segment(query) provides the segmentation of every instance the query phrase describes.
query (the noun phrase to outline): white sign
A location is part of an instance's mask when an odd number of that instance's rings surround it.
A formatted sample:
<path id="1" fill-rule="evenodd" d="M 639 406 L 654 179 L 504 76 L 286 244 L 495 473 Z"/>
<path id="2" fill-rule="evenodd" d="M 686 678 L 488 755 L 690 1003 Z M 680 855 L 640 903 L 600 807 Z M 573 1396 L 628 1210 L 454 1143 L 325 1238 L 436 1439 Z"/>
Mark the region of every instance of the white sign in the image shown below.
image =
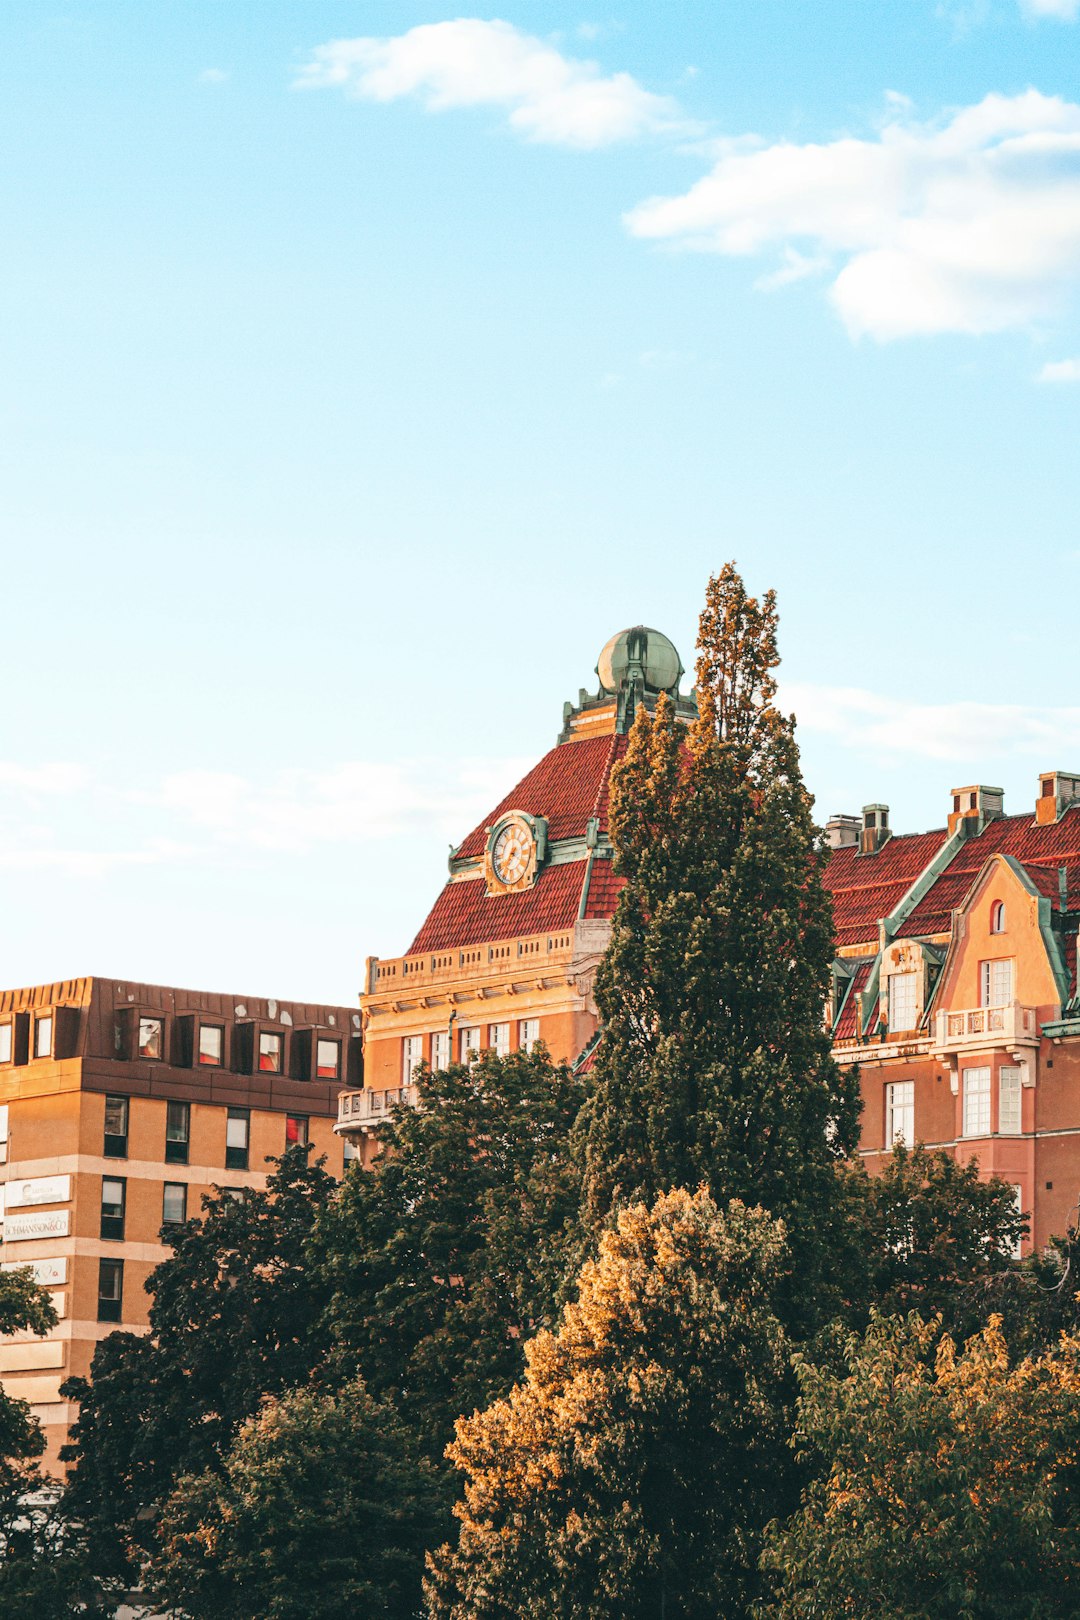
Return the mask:
<path id="1" fill-rule="evenodd" d="M 0 1264 L 0 1270 L 7 1272 L 26 1267 L 30 1267 L 35 1283 L 44 1286 L 64 1285 L 67 1281 L 67 1257 L 62 1257 L 31 1260 L 7 1261 Z"/>
<path id="2" fill-rule="evenodd" d="M 70 1220 L 70 1210 L 57 1210 L 17 1215 L 7 1215 L 4 1226 L 4 1241 L 8 1243 L 26 1240 L 60 1238 L 69 1236 Z"/>
<path id="3" fill-rule="evenodd" d="M 13 1179 L 7 1183 L 6 1206 L 9 1210 L 13 1208 L 65 1202 L 69 1201 L 71 1196 L 71 1179 L 69 1174 L 23 1180 Z"/>
<path id="4" fill-rule="evenodd" d="M 50 1292 L 49 1297 L 58 1319 L 64 1319 L 67 1315 L 67 1297 L 65 1293 L 61 1292 Z"/>

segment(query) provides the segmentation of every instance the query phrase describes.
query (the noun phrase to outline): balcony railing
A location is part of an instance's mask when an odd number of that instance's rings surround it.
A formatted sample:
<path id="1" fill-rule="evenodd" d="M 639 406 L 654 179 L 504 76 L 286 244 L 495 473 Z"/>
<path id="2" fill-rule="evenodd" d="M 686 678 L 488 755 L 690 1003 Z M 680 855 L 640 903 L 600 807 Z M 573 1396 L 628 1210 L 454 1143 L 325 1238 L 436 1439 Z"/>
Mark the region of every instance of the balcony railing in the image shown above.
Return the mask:
<path id="1" fill-rule="evenodd" d="M 340 1092 L 338 1099 L 338 1116 L 335 1132 L 346 1134 L 356 1131 L 365 1132 L 375 1128 L 388 1118 L 394 1105 L 399 1104 L 414 1107 L 417 1102 L 417 1088 L 414 1084 L 396 1088 L 380 1089 L 370 1088 Z"/>
<path id="2" fill-rule="evenodd" d="M 1036 1009 L 1016 1002 L 1004 1006 L 940 1011 L 936 1015 L 936 1044 L 941 1049 L 998 1046 L 1017 1044 L 1038 1044 L 1039 1030 Z"/>

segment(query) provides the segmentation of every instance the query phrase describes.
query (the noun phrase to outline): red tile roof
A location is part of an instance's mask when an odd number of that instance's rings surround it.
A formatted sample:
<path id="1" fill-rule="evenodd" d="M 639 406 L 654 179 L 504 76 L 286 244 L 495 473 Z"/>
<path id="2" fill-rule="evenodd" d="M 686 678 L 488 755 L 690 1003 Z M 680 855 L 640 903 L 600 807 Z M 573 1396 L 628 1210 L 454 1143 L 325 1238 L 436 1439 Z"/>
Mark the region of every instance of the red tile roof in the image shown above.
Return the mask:
<path id="1" fill-rule="evenodd" d="M 576 861 L 545 868 L 532 889 L 510 894 L 488 895 L 483 876 L 447 883 L 407 954 L 411 955 L 477 943 L 570 929 L 577 918 L 586 862 Z"/>
<path id="2" fill-rule="evenodd" d="M 617 899 L 626 879 L 614 875 L 611 859 L 604 858 L 595 860 L 591 877 L 585 915 L 587 919 L 605 919 L 613 916 Z"/>
<path id="3" fill-rule="evenodd" d="M 1058 864 L 1066 865 L 1070 897 L 1080 888 L 1080 807 L 1071 807 L 1056 823 L 1040 826 L 1030 814 L 1002 818 L 988 823 L 980 835 L 962 846 L 941 878 L 935 883 L 904 924 L 904 932 L 915 936 L 946 932 L 951 927 L 951 911 L 960 904 L 983 865 L 995 853 L 1009 854 L 1027 868 L 1041 893 L 1056 901 Z"/>
<path id="4" fill-rule="evenodd" d="M 861 855 L 853 845 L 832 851 L 825 872 L 825 882 L 833 897 L 837 945 L 877 944 L 878 922 L 892 911 L 945 841 L 947 833 L 942 829 L 920 834 L 894 836 L 872 855 Z"/>
<path id="5" fill-rule="evenodd" d="M 466 838 L 457 853 L 464 857 L 483 855 L 486 843 L 486 830 L 506 811 L 516 808 L 547 819 L 549 840 L 584 836 L 589 818 L 595 815 L 599 818 L 601 831 L 606 831 L 610 767 L 625 753 L 626 737 L 606 735 L 558 745 L 548 752 Z"/>

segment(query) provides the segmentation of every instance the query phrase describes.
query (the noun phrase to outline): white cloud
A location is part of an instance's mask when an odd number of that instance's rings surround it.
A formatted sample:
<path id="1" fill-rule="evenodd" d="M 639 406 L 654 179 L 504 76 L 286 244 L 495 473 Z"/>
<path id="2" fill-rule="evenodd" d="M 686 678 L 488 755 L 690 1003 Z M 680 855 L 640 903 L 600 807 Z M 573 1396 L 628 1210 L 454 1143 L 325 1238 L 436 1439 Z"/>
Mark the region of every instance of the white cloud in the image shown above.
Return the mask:
<path id="1" fill-rule="evenodd" d="M 69 763 L 51 763 L 34 766 L 0 761 L 0 789 L 6 789 L 32 796 L 69 794 L 79 790 L 86 780 L 86 774 L 82 767 Z"/>
<path id="2" fill-rule="evenodd" d="M 870 334 L 882 341 L 921 333 L 955 332 L 980 333 L 1021 326 L 1054 310 L 1080 275 L 1080 105 L 1031 90 L 1011 98 L 994 94 L 935 123 L 914 122 L 893 102 L 886 123 L 875 138 L 841 137 L 821 144 L 767 143 L 751 137 L 720 144 L 713 170 L 681 196 L 647 199 L 625 217 L 634 236 L 735 257 L 779 251 L 783 264 L 772 282 L 794 279 L 805 266 L 829 265 L 831 299 L 852 335 Z"/>
<path id="3" fill-rule="evenodd" d="M 1021 9 L 1030 16 L 1038 18 L 1046 17 L 1062 21 L 1075 21 L 1080 11 L 1080 0 L 1021 0 Z"/>
<path id="4" fill-rule="evenodd" d="M 595 62 L 564 56 L 554 45 L 522 32 L 505 21 L 466 18 L 415 27 L 396 37 L 340 39 L 318 47 L 296 77 L 297 87 L 339 87 L 362 99 L 383 102 L 418 96 L 429 111 L 493 105 L 507 110 L 510 126 L 532 141 L 592 150 L 676 126 L 677 108 L 670 100 L 647 91 L 628 73 L 605 74 Z"/>
<path id="5" fill-rule="evenodd" d="M 1061 751 L 1080 751 L 1080 706 L 1039 707 L 971 702 L 919 704 L 888 697 L 860 688 L 798 684 L 785 687 L 780 697 L 784 707 L 796 715 L 800 730 L 829 736 L 852 750 L 956 762 L 1014 755 L 1037 755 L 1047 762 Z"/>
<path id="6" fill-rule="evenodd" d="M 192 770 L 170 775 L 147 800 L 218 839 L 262 849 L 301 851 L 319 843 L 356 843 L 414 833 L 423 838 L 460 841 L 528 767 L 527 760 L 464 760 L 449 768 L 445 762 L 345 763 L 321 773 L 288 769 L 266 784 L 228 773 Z"/>
<path id="7" fill-rule="evenodd" d="M 229 71 L 214 67 L 208 67 L 199 74 L 199 81 L 208 84 L 219 84 L 227 82 L 230 77 Z"/>
<path id="8" fill-rule="evenodd" d="M 1061 361 L 1045 363 L 1039 372 L 1037 380 L 1041 382 L 1080 382 L 1080 359 L 1067 359 Z"/>

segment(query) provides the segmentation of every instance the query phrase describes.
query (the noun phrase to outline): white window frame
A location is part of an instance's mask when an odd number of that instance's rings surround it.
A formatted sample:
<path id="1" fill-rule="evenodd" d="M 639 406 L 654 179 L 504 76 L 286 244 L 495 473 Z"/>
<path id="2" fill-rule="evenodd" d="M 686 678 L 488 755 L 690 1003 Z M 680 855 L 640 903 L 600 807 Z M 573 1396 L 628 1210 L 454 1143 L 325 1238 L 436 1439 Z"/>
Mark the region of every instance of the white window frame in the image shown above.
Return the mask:
<path id="1" fill-rule="evenodd" d="M 1001 1135 L 1020 1135 L 1022 1131 L 1022 1069 L 1015 1065 L 1002 1065 L 999 1070 L 999 1109 L 998 1130 Z"/>
<path id="2" fill-rule="evenodd" d="M 479 1056 L 481 1032 L 479 1026 L 467 1026 L 460 1030 L 459 1039 L 460 1061 L 464 1064 L 470 1064 Z"/>
<path id="3" fill-rule="evenodd" d="M 991 1071 L 988 1065 L 963 1069 L 962 1081 L 963 1107 L 962 1134 L 965 1138 L 988 1137 L 991 1133 Z"/>
<path id="4" fill-rule="evenodd" d="M 14 1026 L 11 1020 L 0 1021 L 0 1064 L 7 1064 L 13 1061 L 13 1034 Z"/>
<path id="5" fill-rule="evenodd" d="M 403 1038 L 402 1047 L 402 1083 L 407 1086 L 413 1083 L 416 1072 L 423 1060 L 423 1035 L 415 1035 Z"/>
<path id="6" fill-rule="evenodd" d="M 35 1016 L 33 1034 L 33 1055 L 34 1059 L 51 1058 L 53 1051 L 54 1029 L 54 1018 L 51 1012 Z"/>
<path id="7" fill-rule="evenodd" d="M 489 1049 L 493 1051 L 502 1059 L 510 1055 L 511 1029 L 509 1021 L 495 1024 L 489 1025 Z"/>
<path id="8" fill-rule="evenodd" d="M 1023 1218 L 1024 1212 L 1023 1206 L 1023 1190 L 1020 1184 L 1014 1184 L 1014 1197 L 1017 1214 Z M 1021 1259 L 1023 1238 L 1021 1234 L 1016 1240 L 1013 1246 L 1012 1257 L 1017 1260 Z"/>
<path id="9" fill-rule="evenodd" d="M 914 1145 L 914 1121 L 915 1101 L 913 1080 L 887 1083 L 886 1088 L 886 1132 L 885 1145 L 888 1150 L 899 1141 L 910 1147 Z"/>
<path id="10" fill-rule="evenodd" d="M 1013 1003 L 1013 958 L 986 960 L 980 964 L 980 1005 L 985 1008 L 1007 1007 Z"/>
<path id="11" fill-rule="evenodd" d="M 444 1028 L 431 1033 L 431 1067 L 434 1072 L 444 1071 L 448 1069 L 452 1060 L 451 1039 L 450 1032 Z"/>
<path id="12" fill-rule="evenodd" d="M 540 1039 L 540 1022 L 539 1018 L 519 1020 L 519 1049 L 528 1054 Z"/>
<path id="13" fill-rule="evenodd" d="M 890 1031 L 909 1031 L 917 1028 L 919 1015 L 917 972 L 911 971 L 889 975 L 888 982 L 888 1026 Z"/>

